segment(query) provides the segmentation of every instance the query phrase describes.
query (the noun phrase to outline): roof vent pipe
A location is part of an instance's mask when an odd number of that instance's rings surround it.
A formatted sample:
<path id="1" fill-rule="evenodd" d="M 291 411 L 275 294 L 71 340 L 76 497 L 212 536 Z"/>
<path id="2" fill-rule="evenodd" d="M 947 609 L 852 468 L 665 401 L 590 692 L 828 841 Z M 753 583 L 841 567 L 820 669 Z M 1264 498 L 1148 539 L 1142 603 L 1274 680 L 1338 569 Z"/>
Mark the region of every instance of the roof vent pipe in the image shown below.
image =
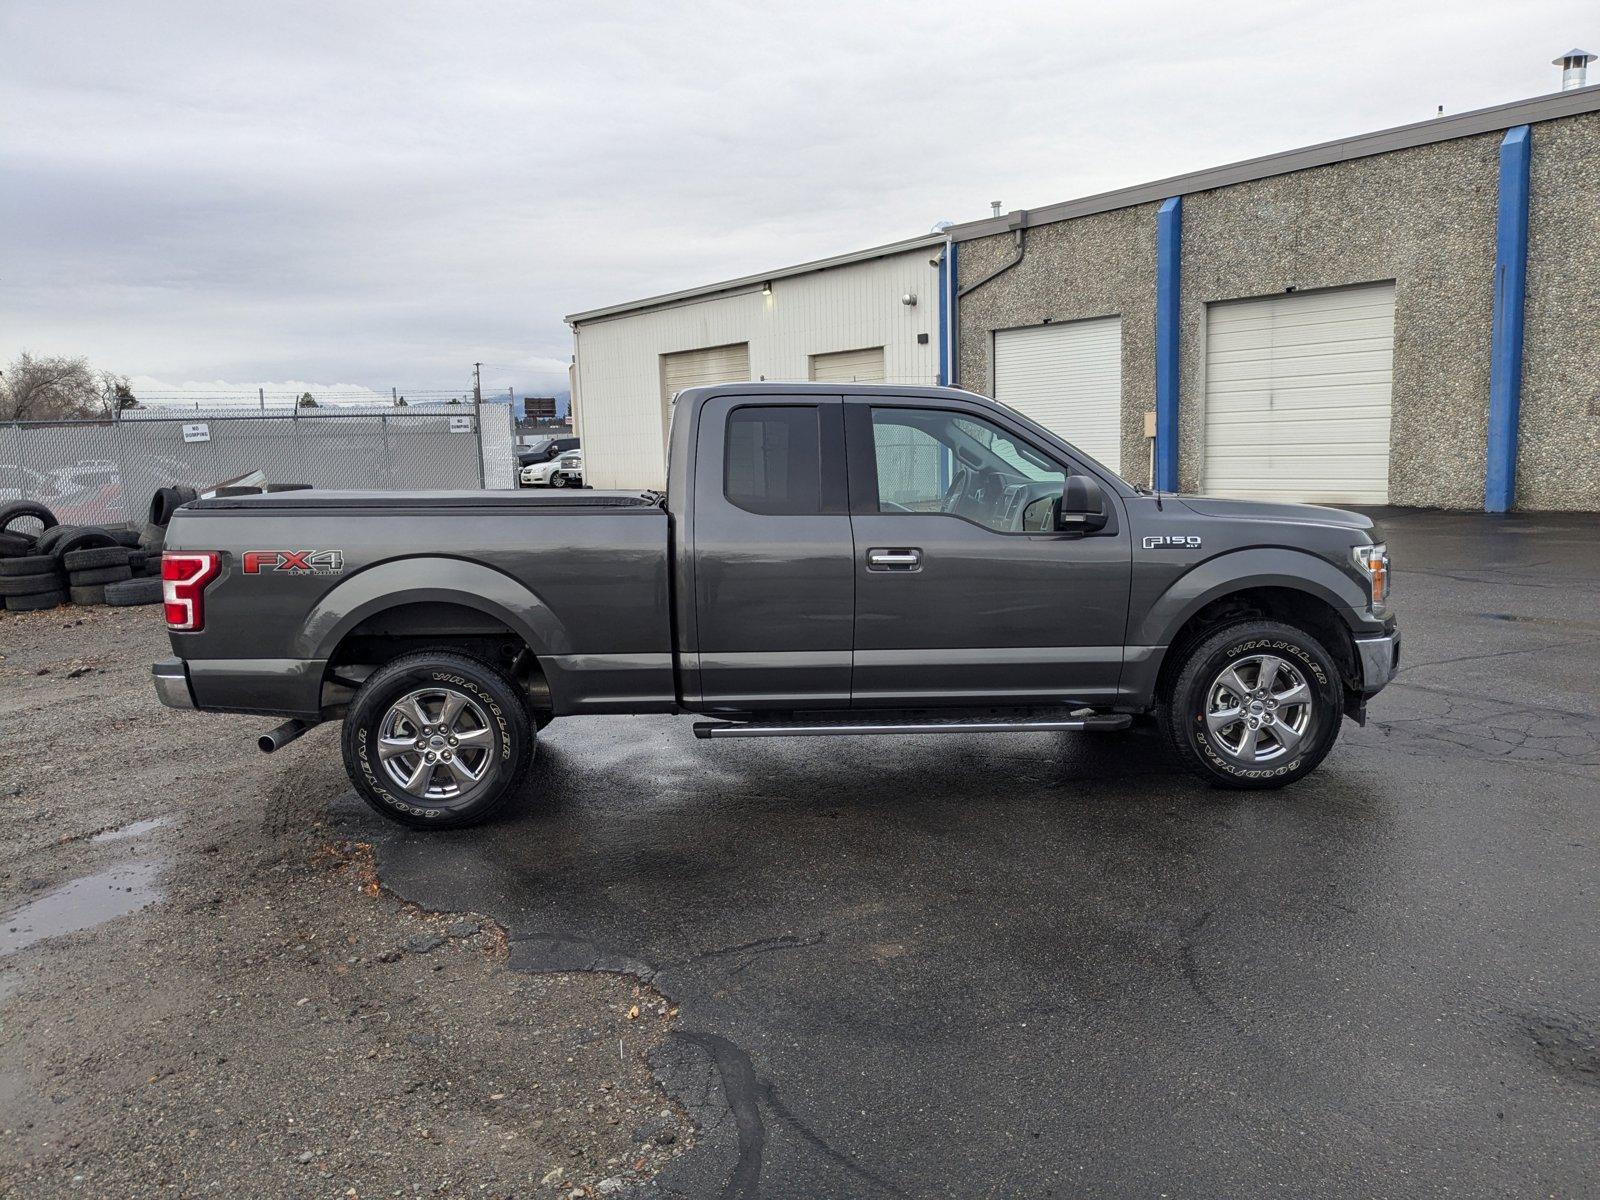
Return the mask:
<path id="1" fill-rule="evenodd" d="M 1595 60 L 1596 56 L 1586 51 L 1575 48 L 1552 60 L 1553 65 L 1562 67 L 1562 90 L 1564 91 L 1587 86 L 1587 64 Z"/>
<path id="2" fill-rule="evenodd" d="M 997 218 L 1002 215 L 1002 202 L 999 200 L 992 200 L 991 207 L 992 217 Z"/>

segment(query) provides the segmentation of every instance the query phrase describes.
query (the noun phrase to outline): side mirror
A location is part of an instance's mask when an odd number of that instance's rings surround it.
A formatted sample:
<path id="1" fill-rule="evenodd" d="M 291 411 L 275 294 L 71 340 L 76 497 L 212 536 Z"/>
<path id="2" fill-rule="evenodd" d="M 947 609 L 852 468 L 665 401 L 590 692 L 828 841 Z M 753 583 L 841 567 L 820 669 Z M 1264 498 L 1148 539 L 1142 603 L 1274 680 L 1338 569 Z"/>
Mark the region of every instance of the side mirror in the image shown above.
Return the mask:
<path id="1" fill-rule="evenodd" d="M 1108 522 L 1104 496 L 1100 483 L 1095 477 L 1084 475 L 1071 475 L 1066 478 L 1056 512 L 1055 528 L 1060 532 L 1090 533 L 1104 528 Z"/>

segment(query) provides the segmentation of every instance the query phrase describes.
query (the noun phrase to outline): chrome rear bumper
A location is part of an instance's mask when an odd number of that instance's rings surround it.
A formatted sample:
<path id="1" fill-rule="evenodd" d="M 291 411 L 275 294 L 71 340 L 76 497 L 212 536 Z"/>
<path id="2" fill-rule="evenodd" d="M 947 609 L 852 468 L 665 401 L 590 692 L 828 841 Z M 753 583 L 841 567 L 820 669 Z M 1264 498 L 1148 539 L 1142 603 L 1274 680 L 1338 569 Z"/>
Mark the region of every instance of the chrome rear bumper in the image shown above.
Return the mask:
<path id="1" fill-rule="evenodd" d="M 158 697 L 165 706 L 190 710 L 196 707 L 189 684 L 185 660 L 173 657 L 156 662 L 152 667 L 153 682 Z"/>

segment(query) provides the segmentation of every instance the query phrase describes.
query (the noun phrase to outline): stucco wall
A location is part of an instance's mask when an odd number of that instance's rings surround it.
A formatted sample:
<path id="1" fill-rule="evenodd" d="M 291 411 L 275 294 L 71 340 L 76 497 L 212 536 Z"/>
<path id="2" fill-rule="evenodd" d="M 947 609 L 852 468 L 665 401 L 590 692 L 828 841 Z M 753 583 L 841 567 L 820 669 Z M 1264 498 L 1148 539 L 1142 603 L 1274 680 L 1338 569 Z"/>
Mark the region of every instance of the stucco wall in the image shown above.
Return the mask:
<path id="1" fill-rule="evenodd" d="M 1143 435 L 1143 413 L 1154 407 L 1155 205 L 1143 205 L 1026 230 L 1026 252 L 1018 265 L 959 301 L 957 378 L 961 386 L 990 396 L 993 392 L 992 332 L 1003 329 L 1116 315 L 1122 318 L 1123 401 L 1121 458 L 1125 475 L 1137 482 L 1148 482 L 1148 444 Z M 1016 240 L 1009 232 L 961 244 L 958 251 L 958 285 L 963 288 L 1016 256 Z"/>
<path id="2" fill-rule="evenodd" d="M 1523 379 L 1516 502 L 1518 508 L 1600 510 L 1600 188 L 1595 179 L 1596 152 L 1600 149 L 1600 113 L 1535 126 L 1532 131 L 1530 226 Z"/>
<path id="3" fill-rule="evenodd" d="M 1389 498 L 1395 504 L 1477 508 L 1483 504 L 1499 135 L 1485 135 L 1368 158 L 1185 197 L 1180 328 L 1180 477 L 1185 490 L 1200 487 L 1203 462 L 1206 303 L 1215 301 L 1394 279 L 1396 303 Z"/>
<path id="4" fill-rule="evenodd" d="M 1184 196 L 1180 341 L 1180 476 L 1183 489 L 1198 489 L 1203 467 L 1206 305 L 1211 302 L 1392 280 L 1397 294 L 1389 494 L 1395 504 L 1471 508 L 1483 505 L 1500 132 L 1494 132 Z M 1589 115 L 1534 125 L 1531 233 L 1518 507 L 1600 509 L 1600 190 L 1584 180 L 1600 141 L 1600 116 Z M 960 301 L 959 382 L 986 393 L 992 381 L 992 332 L 1009 326 L 1121 313 L 1124 333 L 1123 459 L 1133 480 L 1146 482 L 1143 415 L 1154 407 L 1155 204 L 1030 229 L 1024 263 Z M 961 244 L 958 283 L 964 287 L 1015 252 L 1009 233 Z"/>

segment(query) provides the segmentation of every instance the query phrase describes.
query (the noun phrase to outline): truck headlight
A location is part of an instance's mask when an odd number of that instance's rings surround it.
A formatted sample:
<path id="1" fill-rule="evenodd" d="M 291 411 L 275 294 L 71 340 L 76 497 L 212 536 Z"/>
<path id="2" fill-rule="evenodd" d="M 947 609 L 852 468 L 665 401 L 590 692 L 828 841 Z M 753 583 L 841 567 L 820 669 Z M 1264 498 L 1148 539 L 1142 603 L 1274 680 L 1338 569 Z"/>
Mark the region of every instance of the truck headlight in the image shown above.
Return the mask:
<path id="1" fill-rule="evenodd" d="M 1353 548 L 1352 555 L 1356 566 L 1369 580 L 1371 596 L 1371 609 L 1375 615 L 1380 615 L 1386 610 L 1389 591 L 1390 564 L 1386 544 L 1375 544 Z"/>

